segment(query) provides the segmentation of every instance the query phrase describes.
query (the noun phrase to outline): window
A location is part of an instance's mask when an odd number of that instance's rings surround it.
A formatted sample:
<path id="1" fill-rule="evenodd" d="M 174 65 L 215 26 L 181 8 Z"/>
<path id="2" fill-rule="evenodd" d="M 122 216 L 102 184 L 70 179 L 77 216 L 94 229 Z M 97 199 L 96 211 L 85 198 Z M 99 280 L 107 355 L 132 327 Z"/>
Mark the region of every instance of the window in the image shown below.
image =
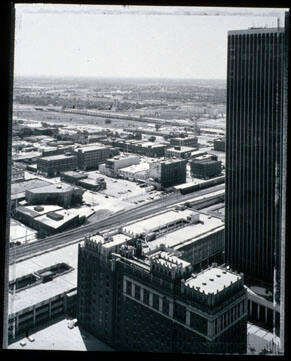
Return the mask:
<path id="1" fill-rule="evenodd" d="M 165 298 L 163 298 L 162 308 L 162 312 L 167 315 L 169 314 L 169 301 Z"/>
<path id="2" fill-rule="evenodd" d="M 132 282 L 128 281 L 126 281 L 126 294 L 131 295 L 132 286 Z"/>
<path id="3" fill-rule="evenodd" d="M 159 296 L 157 294 L 153 294 L 153 307 L 158 310 L 159 310 Z"/>
<path id="4" fill-rule="evenodd" d="M 141 290 L 140 286 L 136 285 L 135 286 L 135 298 L 138 300 L 140 300 L 140 296 Z"/>
<path id="5" fill-rule="evenodd" d="M 149 305 L 149 291 L 145 289 L 144 290 L 144 303 L 148 305 Z"/>

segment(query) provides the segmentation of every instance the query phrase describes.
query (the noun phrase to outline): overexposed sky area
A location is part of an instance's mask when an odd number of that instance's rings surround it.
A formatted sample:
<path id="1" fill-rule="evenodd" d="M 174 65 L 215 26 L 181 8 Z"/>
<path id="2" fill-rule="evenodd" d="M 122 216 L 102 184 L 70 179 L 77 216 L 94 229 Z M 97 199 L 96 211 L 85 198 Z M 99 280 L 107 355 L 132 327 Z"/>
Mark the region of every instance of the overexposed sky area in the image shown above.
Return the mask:
<path id="1" fill-rule="evenodd" d="M 276 27 L 278 15 L 283 27 L 284 9 L 195 8 L 175 7 L 130 7 L 112 6 L 64 5 L 34 4 L 30 5 L 16 4 L 15 52 L 14 69 L 15 75 L 34 76 L 136 77 L 165 78 L 226 79 L 227 31 L 252 27 Z"/>

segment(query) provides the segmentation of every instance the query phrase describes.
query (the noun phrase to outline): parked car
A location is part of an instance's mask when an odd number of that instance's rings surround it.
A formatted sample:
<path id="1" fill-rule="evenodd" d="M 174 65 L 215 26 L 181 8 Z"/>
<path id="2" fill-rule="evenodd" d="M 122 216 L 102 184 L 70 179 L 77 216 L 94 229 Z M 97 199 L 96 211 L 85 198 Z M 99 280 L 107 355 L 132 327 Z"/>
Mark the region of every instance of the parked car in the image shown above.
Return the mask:
<path id="1" fill-rule="evenodd" d="M 28 336 L 28 340 L 31 342 L 34 342 L 35 341 L 34 337 L 30 336 Z"/>
<path id="2" fill-rule="evenodd" d="M 22 340 L 21 342 L 20 340 L 20 344 L 23 348 L 26 344 L 26 341 Z"/>

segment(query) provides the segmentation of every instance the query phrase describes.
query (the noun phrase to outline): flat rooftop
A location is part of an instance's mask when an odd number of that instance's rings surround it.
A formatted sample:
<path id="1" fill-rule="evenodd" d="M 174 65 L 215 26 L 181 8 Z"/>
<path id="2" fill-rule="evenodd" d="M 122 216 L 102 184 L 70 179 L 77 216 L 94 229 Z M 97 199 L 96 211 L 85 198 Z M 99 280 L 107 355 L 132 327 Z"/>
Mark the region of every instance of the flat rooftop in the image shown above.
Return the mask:
<path id="1" fill-rule="evenodd" d="M 80 185 L 84 184 L 85 185 L 93 185 L 97 186 L 98 184 L 98 183 L 96 179 L 89 178 L 85 177 L 87 178 L 81 179 L 80 180 L 78 184 Z"/>
<path id="2" fill-rule="evenodd" d="M 9 280 L 13 281 L 13 267 L 15 272 L 15 278 L 18 278 L 51 266 L 63 262 L 74 268 L 72 271 L 60 276 L 56 277 L 52 281 L 33 286 L 25 290 L 16 293 L 13 303 L 13 295 L 9 292 L 9 315 L 12 311 L 12 301 L 14 308 L 14 312 L 18 312 L 46 300 L 69 291 L 77 286 L 77 274 L 78 252 L 78 244 L 73 244 L 29 259 L 9 266 Z"/>
<path id="3" fill-rule="evenodd" d="M 178 221 L 182 219 L 186 220 L 190 215 L 190 217 L 195 214 L 192 210 L 176 211 L 171 210 L 169 211 L 140 221 L 123 227 L 123 230 L 131 234 L 140 234 L 144 233 L 147 234 L 161 227 Z"/>
<path id="4" fill-rule="evenodd" d="M 216 267 L 212 267 L 186 280 L 185 285 L 190 287 L 194 287 L 195 290 L 206 294 L 214 293 L 215 294 L 221 292 L 225 288 L 229 286 L 233 283 L 241 279 L 241 276 L 232 272 Z"/>
<path id="5" fill-rule="evenodd" d="M 123 160 L 132 159 L 137 159 L 141 158 L 137 155 L 129 154 L 125 154 L 121 155 L 115 156 L 106 160 L 115 161 Z"/>
<path id="6" fill-rule="evenodd" d="M 158 248 L 161 244 L 165 244 L 165 246 L 173 248 L 179 246 L 183 246 L 191 242 L 195 241 L 195 239 L 201 239 L 201 237 L 205 237 L 218 230 L 222 230 L 224 228 L 224 224 L 222 220 L 213 216 L 203 214 L 199 214 L 199 220 L 204 223 L 200 223 L 190 224 L 185 226 L 172 232 L 166 233 L 152 241 L 149 242 L 150 249 Z"/>
<path id="7" fill-rule="evenodd" d="M 105 241 L 103 235 L 96 235 L 90 236 L 90 240 L 95 242 L 97 243 L 101 242 L 102 243 L 104 248 L 110 248 L 116 246 L 121 245 L 131 238 L 130 237 L 120 233 L 112 236 L 112 240 L 110 241 Z"/>
<path id="8" fill-rule="evenodd" d="M 87 152 L 91 152 L 96 150 L 109 149 L 109 147 L 104 145 L 99 144 L 101 145 L 96 145 L 88 146 L 76 149 L 79 152 L 85 153 Z"/>
<path id="9" fill-rule="evenodd" d="M 218 160 L 209 159 L 209 155 L 205 156 L 202 155 L 201 157 L 198 157 L 193 160 L 192 159 L 192 164 L 215 164 L 219 162 Z"/>
<path id="10" fill-rule="evenodd" d="M 149 163 L 141 162 L 143 163 L 136 164 L 138 165 L 133 165 L 126 167 L 121 168 L 120 170 L 128 172 L 134 172 L 132 173 L 140 172 L 144 171 L 149 170 Z"/>
<path id="11" fill-rule="evenodd" d="M 104 245 L 105 248 L 110 248 L 116 246 L 121 245 L 131 238 L 123 234 L 115 234 L 117 235 L 113 235 L 112 238 L 113 240 L 110 242 L 108 242 L 105 244 Z"/>
<path id="12" fill-rule="evenodd" d="M 192 155 L 193 156 L 197 156 L 202 155 L 208 152 L 204 150 L 196 150 L 191 153 Z"/>
<path id="13" fill-rule="evenodd" d="M 33 218 L 37 217 L 41 215 L 45 215 L 46 213 L 51 212 L 57 211 L 62 209 L 63 208 L 55 205 L 45 205 L 43 206 L 21 206 L 17 207 L 17 211 L 21 211 L 20 212 L 29 216 Z"/>
<path id="14" fill-rule="evenodd" d="M 156 258 L 156 262 L 158 262 L 158 263 L 166 266 L 169 268 L 176 268 L 178 264 L 179 265 L 184 268 L 192 266 L 190 265 L 192 264 L 172 254 L 170 254 L 167 252 L 162 252 L 158 255 L 160 256 Z"/>
<path id="15" fill-rule="evenodd" d="M 141 145 L 142 147 L 147 148 L 151 147 L 152 148 L 162 148 L 166 146 L 162 144 L 157 144 L 153 142 L 142 142 Z"/>
<path id="16" fill-rule="evenodd" d="M 74 171 L 68 171 L 61 173 L 66 176 L 75 177 L 73 178 L 80 179 L 87 178 L 88 176 L 89 175 L 80 172 Z"/>
<path id="17" fill-rule="evenodd" d="M 54 229 L 57 229 L 68 222 L 69 221 L 79 216 L 78 215 L 78 214 L 74 212 L 70 212 L 69 210 L 61 209 L 62 210 L 55 211 L 54 214 L 62 216 L 63 218 L 59 220 L 48 217 L 48 214 L 44 214 L 37 217 L 37 221 L 50 227 Z"/>
<path id="18" fill-rule="evenodd" d="M 166 158 L 163 158 L 157 161 L 158 160 L 155 160 L 151 163 L 153 164 L 156 163 L 169 165 L 170 164 L 179 163 L 183 162 L 186 163 L 187 161 L 183 159 Z"/>
<path id="19" fill-rule="evenodd" d="M 167 151 L 171 151 L 176 153 L 191 152 L 195 150 L 197 148 L 185 146 L 176 146 L 180 148 L 181 149 L 176 149 L 175 146 L 174 147 L 168 148 Z"/>
<path id="20" fill-rule="evenodd" d="M 183 137 L 175 137 L 171 139 L 177 140 L 181 140 L 181 141 L 189 139 L 196 139 L 197 140 L 198 139 L 197 136 L 195 136 L 191 135 L 193 136 Z"/>
<path id="21" fill-rule="evenodd" d="M 69 159 L 76 158 L 76 155 L 72 155 L 60 154 L 58 155 L 53 155 L 39 158 L 42 160 L 47 161 L 49 161 L 47 162 L 52 161 L 65 159 Z"/>
<path id="22" fill-rule="evenodd" d="M 234 30 L 228 31 L 228 35 L 232 35 L 249 34 L 253 34 L 270 33 L 282 33 L 284 32 L 284 28 L 279 28 L 275 27 L 271 28 L 255 27 L 252 27 L 254 28 L 250 28 L 241 30 Z"/>
<path id="23" fill-rule="evenodd" d="M 59 183 L 57 184 L 52 184 L 38 188 L 30 189 L 30 192 L 35 193 L 59 193 L 73 190 L 73 187 L 67 184 L 63 183 Z"/>
<path id="24" fill-rule="evenodd" d="M 30 190 L 36 188 L 44 187 L 52 184 L 53 183 L 37 178 L 32 178 L 32 179 L 21 181 L 23 182 L 13 183 L 11 185 L 11 195 L 16 195 L 21 193 L 25 194 L 25 190 Z"/>
<path id="25" fill-rule="evenodd" d="M 13 154 L 12 159 L 15 161 L 25 160 L 28 159 L 37 158 L 42 156 L 42 153 L 40 152 L 24 152 L 15 154 Z"/>

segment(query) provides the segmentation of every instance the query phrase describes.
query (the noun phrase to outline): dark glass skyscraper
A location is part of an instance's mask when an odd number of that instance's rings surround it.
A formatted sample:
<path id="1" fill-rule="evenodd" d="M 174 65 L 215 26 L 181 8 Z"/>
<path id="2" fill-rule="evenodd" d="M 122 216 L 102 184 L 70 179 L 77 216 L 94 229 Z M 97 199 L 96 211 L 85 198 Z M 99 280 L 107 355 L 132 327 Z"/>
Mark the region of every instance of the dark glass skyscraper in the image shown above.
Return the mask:
<path id="1" fill-rule="evenodd" d="M 284 130 L 287 120 L 284 116 L 284 45 L 285 40 L 284 29 L 280 28 L 257 28 L 239 31 L 230 31 L 228 35 L 227 103 L 226 171 L 226 205 L 225 220 L 226 224 L 225 259 L 232 267 L 250 277 L 272 285 L 274 278 L 274 268 L 279 281 L 280 276 L 282 229 L 282 203 L 284 199 L 282 188 L 284 180 L 283 175 L 285 136 Z"/>

